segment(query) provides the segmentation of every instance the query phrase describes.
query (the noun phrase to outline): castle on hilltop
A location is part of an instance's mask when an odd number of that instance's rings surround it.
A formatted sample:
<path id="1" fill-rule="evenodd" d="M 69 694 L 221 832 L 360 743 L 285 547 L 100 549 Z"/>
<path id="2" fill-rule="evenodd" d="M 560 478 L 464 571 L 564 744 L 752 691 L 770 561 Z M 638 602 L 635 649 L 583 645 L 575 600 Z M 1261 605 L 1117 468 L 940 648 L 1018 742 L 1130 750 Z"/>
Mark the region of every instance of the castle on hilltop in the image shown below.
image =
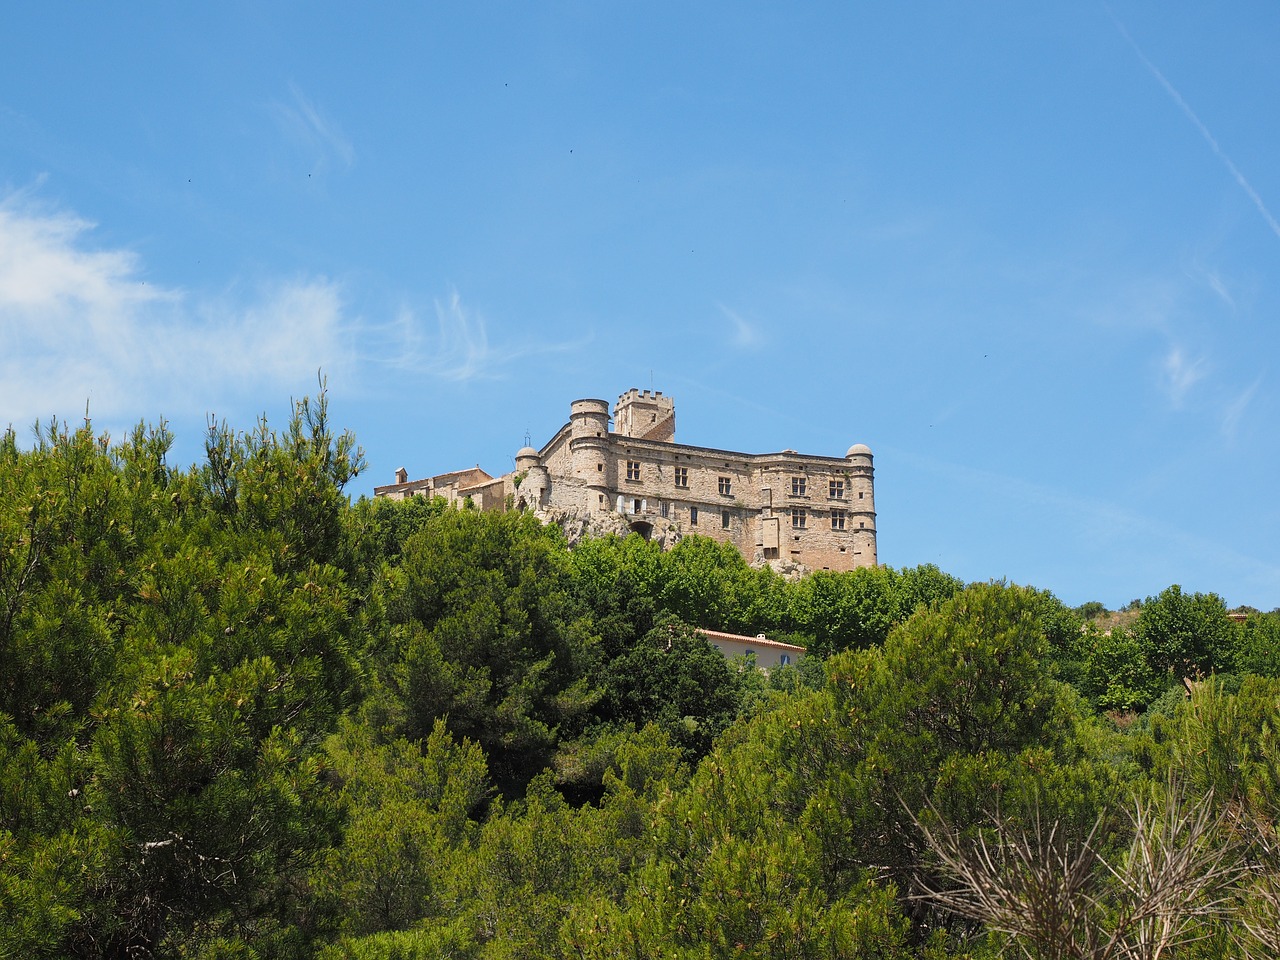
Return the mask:
<path id="1" fill-rule="evenodd" d="M 570 418 L 540 450 L 527 446 L 517 451 L 515 471 L 495 478 L 478 467 L 411 481 L 403 467 L 396 471 L 396 483 L 375 488 L 375 496 L 403 499 L 413 496 L 440 496 L 458 505 L 468 501 L 482 510 L 531 510 L 548 519 L 573 519 L 604 529 L 626 529 L 669 543 L 691 533 L 734 544 L 748 561 L 788 561 L 812 569 L 848 570 L 877 564 L 872 452 L 863 443 L 851 446 L 844 458 L 804 455 L 791 450 L 766 454 L 748 454 L 675 443 L 675 406 L 671 396 L 632 389 L 620 396 L 611 416 L 605 400 L 585 399 L 572 402 Z"/>

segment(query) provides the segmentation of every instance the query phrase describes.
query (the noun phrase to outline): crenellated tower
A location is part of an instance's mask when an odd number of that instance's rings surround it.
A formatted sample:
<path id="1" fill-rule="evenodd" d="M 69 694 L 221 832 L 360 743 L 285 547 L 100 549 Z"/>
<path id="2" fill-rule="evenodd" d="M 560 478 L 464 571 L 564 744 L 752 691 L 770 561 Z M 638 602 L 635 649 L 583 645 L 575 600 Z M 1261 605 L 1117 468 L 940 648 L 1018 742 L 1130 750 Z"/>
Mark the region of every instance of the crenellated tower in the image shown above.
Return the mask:
<path id="1" fill-rule="evenodd" d="M 673 399 L 660 391 L 652 392 L 633 388 L 620 396 L 614 410 L 614 420 L 615 432 L 620 436 L 659 442 L 675 442 L 675 415 Z"/>

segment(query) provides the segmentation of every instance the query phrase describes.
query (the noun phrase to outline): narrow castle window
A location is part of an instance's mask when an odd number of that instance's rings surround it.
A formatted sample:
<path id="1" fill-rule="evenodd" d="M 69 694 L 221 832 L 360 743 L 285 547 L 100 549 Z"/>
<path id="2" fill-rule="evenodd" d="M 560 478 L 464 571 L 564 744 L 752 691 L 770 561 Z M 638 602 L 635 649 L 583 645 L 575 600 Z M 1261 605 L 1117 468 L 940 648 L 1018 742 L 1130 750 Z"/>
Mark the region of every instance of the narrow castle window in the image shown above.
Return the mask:
<path id="1" fill-rule="evenodd" d="M 603 472 L 603 464 L 598 462 L 597 467 L 598 472 Z"/>
<path id="2" fill-rule="evenodd" d="M 682 467 L 678 466 L 674 468 L 675 479 L 674 483 L 677 488 L 688 488 L 689 484 L 688 477 L 688 471 L 687 467 Z"/>
<path id="3" fill-rule="evenodd" d="M 732 496 L 732 491 L 731 478 L 722 476 L 718 478 L 718 487 L 720 495 L 728 496 Z"/>
<path id="4" fill-rule="evenodd" d="M 690 526 L 697 526 L 698 522 L 698 507 L 690 507 Z"/>
<path id="5" fill-rule="evenodd" d="M 792 525 L 793 529 L 805 529 L 807 524 L 807 510 L 803 508 L 793 508 L 791 511 Z"/>
<path id="6" fill-rule="evenodd" d="M 730 512 L 727 510 L 722 510 L 722 529 L 729 529 L 730 525 Z"/>
<path id="7" fill-rule="evenodd" d="M 831 480 L 829 483 L 829 498 L 843 501 L 845 494 L 845 482 L 842 478 L 838 480 Z"/>
<path id="8" fill-rule="evenodd" d="M 802 497 L 806 496 L 807 486 L 807 477 L 791 477 L 792 497 Z"/>
<path id="9" fill-rule="evenodd" d="M 641 478 L 641 464 L 637 461 L 627 460 L 626 477 L 628 481 L 639 481 Z"/>
<path id="10" fill-rule="evenodd" d="M 831 529 L 834 531 L 841 531 L 845 530 L 847 514 L 845 510 L 839 509 L 833 509 L 831 512 Z"/>

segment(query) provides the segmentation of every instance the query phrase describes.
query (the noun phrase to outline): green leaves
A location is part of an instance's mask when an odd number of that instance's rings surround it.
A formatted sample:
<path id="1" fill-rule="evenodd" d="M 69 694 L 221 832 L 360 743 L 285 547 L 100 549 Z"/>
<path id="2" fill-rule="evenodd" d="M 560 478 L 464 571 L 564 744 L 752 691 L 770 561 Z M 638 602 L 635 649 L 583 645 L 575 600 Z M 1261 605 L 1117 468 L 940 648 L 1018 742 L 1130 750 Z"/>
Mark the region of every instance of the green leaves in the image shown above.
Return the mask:
<path id="1" fill-rule="evenodd" d="M 571 567 L 560 533 L 523 514 L 493 514 L 454 510 L 432 518 L 404 544 L 399 572 L 387 581 L 386 607 L 391 642 L 378 658 L 381 677 L 403 708 L 405 736 L 422 737 L 442 717 L 456 736 L 473 738 L 483 746 L 495 777 L 503 791 L 521 787 L 550 761 L 557 739 L 578 733 L 597 695 L 590 681 L 598 658 L 598 644 L 586 615 L 569 590 Z"/>
<path id="2" fill-rule="evenodd" d="M 1136 635 L 1145 648 L 1151 667 L 1158 672 L 1170 672 L 1177 678 L 1205 676 L 1228 666 L 1231 641 L 1231 625 L 1226 613 L 1225 603 L 1215 594 L 1184 594 L 1178 585 L 1173 585 L 1154 598 L 1148 598 L 1143 604 L 1135 629 Z"/>
<path id="3" fill-rule="evenodd" d="M 792 581 L 747 565 L 732 547 L 690 537 L 668 553 L 637 537 L 583 541 L 570 553 L 560 531 L 523 514 L 488 514 L 425 501 L 347 503 L 341 489 L 362 463 L 351 438 L 333 433 L 323 399 L 299 403 L 285 431 L 211 426 L 201 467 L 173 470 L 167 429 L 138 427 L 120 444 L 54 423 L 25 451 L 10 433 L 0 438 L 0 955 L 230 957 L 941 957 L 957 954 L 942 917 L 904 899 L 932 871 L 916 818 L 944 817 L 962 839 L 987 836 L 993 810 L 1019 829 L 1042 810 L 1073 836 L 1102 819 L 1105 843 L 1124 845 L 1114 812 L 1147 772 L 1179 768 L 1191 783 L 1269 825 L 1280 803 L 1275 689 L 1257 678 L 1202 691 L 1187 711 L 1173 701 L 1125 738 L 1057 679 L 1067 674 L 1098 708 L 1140 708 L 1174 676 L 1221 667 L 1270 671 L 1274 620 L 1255 613 L 1237 636 L 1215 598 L 1169 591 L 1148 602 L 1132 633 L 1087 628 L 1049 593 L 991 583 L 967 588 L 934 567 L 822 573 Z M 811 645 L 803 667 L 765 676 L 714 651 L 694 627 L 793 637 Z M 1266 882 L 1246 895 L 1257 918 L 1271 917 Z"/>
<path id="4" fill-rule="evenodd" d="M 456 743 L 440 722 L 420 745 L 401 740 L 381 745 L 367 728 L 348 720 L 325 745 L 330 774 L 341 782 L 336 800 L 346 820 L 341 845 L 331 849 L 318 865 L 312 882 L 323 907 L 337 918 L 339 929 L 354 936 L 407 928 L 420 921 L 456 912 L 455 874 L 461 867 L 463 846 L 474 838 L 476 827 L 473 818 L 489 790 L 483 754 L 474 743 Z"/>
<path id="5" fill-rule="evenodd" d="M 32 450 L 20 450 L 11 431 L 0 440 L 0 825 L 5 852 L 0 864 L 0 887 L 16 911 L 7 927 L 26 955 L 190 952 L 223 934 L 256 929 L 279 908 L 280 894 L 333 835 L 314 750 L 354 691 L 357 672 L 350 642 L 352 598 L 336 565 L 345 502 L 339 489 L 360 461 L 349 438 L 332 436 L 323 398 L 298 405 L 288 431 L 279 438 L 262 424 L 247 438 L 222 428 L 212 431 L 205 468 L 178 474 L 165 462 L 172 438 L 166 428 L 136 427 L 116 449 L 86 426 L 73 432 L 57 422 L 40 431 Z"/>

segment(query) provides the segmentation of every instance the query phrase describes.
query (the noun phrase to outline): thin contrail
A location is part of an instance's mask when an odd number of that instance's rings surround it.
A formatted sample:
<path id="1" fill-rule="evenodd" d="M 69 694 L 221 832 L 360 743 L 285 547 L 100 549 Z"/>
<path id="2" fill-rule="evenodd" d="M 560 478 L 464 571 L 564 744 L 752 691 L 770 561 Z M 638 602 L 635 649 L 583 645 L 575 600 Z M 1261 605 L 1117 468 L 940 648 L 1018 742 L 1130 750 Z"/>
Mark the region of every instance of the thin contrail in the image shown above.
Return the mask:
<path id="1" fill-rule="evenodd" d="M 1145 54 L 1110 7 L 1106 5 L 1107 11 L 1120 33 L 1147 69 L 1157 80 L 1185 115 L 1194 125 L 1254 204 L 1275 234 L 1280 238 L 1280 223 L 1270 212 L 1257 192 L 1225 152 L 1205 125 L 1172 84 Z"/>

